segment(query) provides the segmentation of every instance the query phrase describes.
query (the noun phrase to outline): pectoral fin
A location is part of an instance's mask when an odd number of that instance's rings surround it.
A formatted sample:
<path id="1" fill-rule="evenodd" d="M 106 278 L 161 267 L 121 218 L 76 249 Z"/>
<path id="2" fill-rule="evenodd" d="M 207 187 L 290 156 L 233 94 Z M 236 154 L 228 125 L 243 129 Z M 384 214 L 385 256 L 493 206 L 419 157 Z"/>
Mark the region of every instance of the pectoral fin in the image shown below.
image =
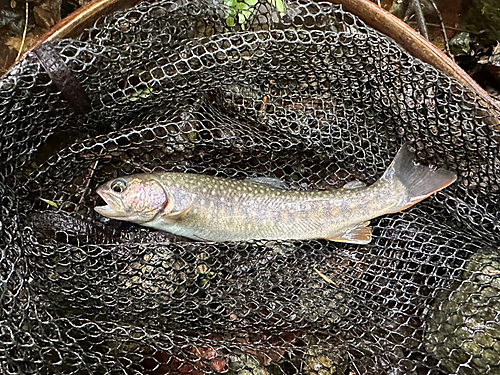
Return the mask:
<path id="1" fill-rule="evenodd" d="M 192 205 L 187 208 L 181 211 L 169 213 L 170 214 L 164 214 L 162 217 L 163 220 L 169 224 L 174 224 L 181 220 L 183 220 L 186 216 L 193 206 Z"/>
<path id="2" fill-rule="evenodd" d="M 358 244 L 366 244 L 370 243 L 372 237 L 371 228 L 368 226 L 370 222 L 368 221 L 360 225 L 350 229 L 346 231 L 343 235 L 338 238 L 328 238 L 328 240 L 333 241 L 349 243 Z"/>

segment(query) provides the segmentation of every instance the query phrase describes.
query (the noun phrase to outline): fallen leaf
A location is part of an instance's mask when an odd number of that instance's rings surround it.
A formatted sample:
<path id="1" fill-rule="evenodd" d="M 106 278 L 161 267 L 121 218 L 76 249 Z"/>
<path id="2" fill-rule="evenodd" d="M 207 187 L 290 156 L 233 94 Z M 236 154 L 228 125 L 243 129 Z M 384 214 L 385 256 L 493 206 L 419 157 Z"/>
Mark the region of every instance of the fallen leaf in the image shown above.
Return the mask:
<path id="1" fill-rule="evenodd" d="M 29 31 L 26 35 L 26 39 L 23 48 L 23 53 L 31 48 L 38 42 L 39 38 L 39 33 L 35 34 Z M 18 52 L 22 43 L 22 37 L 9 37 L 5 42 L 5 43 L 10 49 L 14 49 Z"/>
<path id="2" fill-rule="evenodd" d="M 220 358 L 216 358 L 211 360 L 211 363 L 214 369 L 218 372 L 223 372 L 225 369 L 226 363 L 224 359 Z"/>

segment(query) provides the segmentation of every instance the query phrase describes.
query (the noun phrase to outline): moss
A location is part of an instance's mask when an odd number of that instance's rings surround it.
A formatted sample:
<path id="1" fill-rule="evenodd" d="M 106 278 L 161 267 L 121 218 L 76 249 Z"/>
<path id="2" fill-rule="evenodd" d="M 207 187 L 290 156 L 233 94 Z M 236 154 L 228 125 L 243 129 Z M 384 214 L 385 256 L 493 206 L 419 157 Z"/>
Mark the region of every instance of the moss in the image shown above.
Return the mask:
<path id="1" fill-rule="evenodd" d="M 428 352 L 440 361 L 440 366 L 446 371 L 461 374 L 479 375 L 484 373 L 484 368 L 490 368 L 492 373 L 500 373 L 500 354 L 497 349 L 500 345 L 500 325 L 497 320 L 498 311 L 500 311 L 500 301 L 498 289 L 492 286 L 495 280 L 500 279 L 500 258 L 497 249 L 485 249 L 471 258 L 460 279 L 454 282 L 450 290 L 444 291 L 437 297 L 436 302 L 428 317 L 425 338 L 425 346 Z"/>
<path id="2" fill-rule="evenodd" d="M 492 42 L 500 39 L 500 29 L 498 26 L 500 23 L 500 3 L 496 0 L 473 0 L 472 5 L 463 20 L 466 28 L 472 31 L 479 33 L 480 37 L 488 42 Z"/>

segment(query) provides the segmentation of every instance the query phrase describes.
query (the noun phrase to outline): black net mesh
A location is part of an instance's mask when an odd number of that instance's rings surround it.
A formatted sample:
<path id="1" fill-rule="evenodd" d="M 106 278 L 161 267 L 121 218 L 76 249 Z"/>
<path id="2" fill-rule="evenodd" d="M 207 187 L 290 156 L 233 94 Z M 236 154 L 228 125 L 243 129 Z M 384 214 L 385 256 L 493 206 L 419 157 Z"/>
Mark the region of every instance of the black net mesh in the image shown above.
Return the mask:
<path id="1" fill-rule="evenodd" d="M 239 12 L 209 0 L 147 2 L 110 16 L 84 32 L 78 40 L 61 40 L 52 46 L 91 99 L 91 111 L 76 115 L 35 53 L 31 53 L 0 80 L 0 369 L 4 374 L 210 374 L 222 372 L 241 375 L 288 374 L 500 374 L 500 213 L 498 200 L 500 181 L 500 115 L 477 95 L 430 66 L 410 56 L 395 43 L 340 8 L 326 3 L 266 1 L 233 4 Z M 322 241 L 258 241 L 216 244 L 193 241 L 128 223 L 105 219 L 92 210 L 99 200 L 94 188 L 115 176 L 148 171 L 177 171 L 240 178 L 261 176 L 278 177 L 295 190 L 336 189 L 355 179 L 371 183 L 381 176 L 404 141 L 409 143 L 419 159 L 459 174 L 454 185 L 402 213 L 373 219 L 373 242 L 365 246 Z"/>

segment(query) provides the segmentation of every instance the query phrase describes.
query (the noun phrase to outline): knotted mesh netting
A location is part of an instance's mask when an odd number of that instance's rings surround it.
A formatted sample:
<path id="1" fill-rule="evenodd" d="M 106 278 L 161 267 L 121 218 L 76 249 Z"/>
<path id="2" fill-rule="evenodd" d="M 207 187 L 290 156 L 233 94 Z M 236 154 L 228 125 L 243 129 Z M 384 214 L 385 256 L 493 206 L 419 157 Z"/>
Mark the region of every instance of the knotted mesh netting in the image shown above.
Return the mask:
<path id="1" fill-rule="evenodd" d="M 61 40 L 30 53 L 0 80 L 0 369 L 5 374 L 271 374 L 498 374 L 500 370 L 500 217 L 498 200 L 500 181 L 500 115 L 471 90 L 404 52 L 398 45 L 341 8 L 328 3 L 267 1 L 230 7 L 208 0 L 166 1 L 147 2 L 105 18 L 74 40 Z M 456 172 L 459 178 L 453 185 L 404 212 L 372 219 L 373 241 L 367 246 L 325 241 L 261 241 L 217 243 L 199 242 L 100 216 L 92 209 L 101 202 L 94 189 L 114 177 L 140 172 L 173 171 L 214 175 L 229 178 L 276 177 L 295 190 L 337 189 L 356 179 L 371 184 L 381 176 L 405 141 L 421 161 Z"/>

